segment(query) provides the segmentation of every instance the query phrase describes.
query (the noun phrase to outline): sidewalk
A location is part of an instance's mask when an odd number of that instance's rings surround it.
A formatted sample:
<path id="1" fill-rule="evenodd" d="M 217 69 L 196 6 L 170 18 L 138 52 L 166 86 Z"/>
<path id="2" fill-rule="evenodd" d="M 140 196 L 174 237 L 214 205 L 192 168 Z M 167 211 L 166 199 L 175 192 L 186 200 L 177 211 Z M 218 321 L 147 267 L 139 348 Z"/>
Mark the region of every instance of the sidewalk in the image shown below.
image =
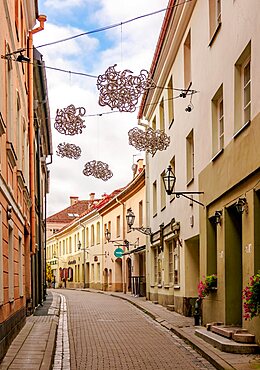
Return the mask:
<path id="1" fill-rule="evenodd" d="M 212 364 L 218 369 L 222 370 L 223 369 L 227 370 L 231 369 L 242 370 L 253 370 L 260 369 L 260 354 L 256 354 L 244 355 L 222 352 L 209 344 L 195 335 L 194 318 L 192 317 L 186 317 L 174 312 L 168 310 L 164 307 L 158 304 L 155 304 L 143 297 L 134 297 L 129 294 L 125 294 L 118 292 L 107 292 L 90 289 L 79 289 L 88 292 L 97 292 L 106 294 L 126 300 L 133 304 L 151 317 L 163 326 L 175 333 L 178 336 L 183 339 Z M 196 328 L 200 328 L 197 325 Z"/>
<path id="2" fill-rule="evenodd" d="M 60 299 L 58 295 L 54 293 L 48 292 L 47 298 L 42 307 L 37 308 L 34 314 L 26 319 L 26 324 L 14 340 L 9 348 L 7 353 L 0 365 L 0 370 L 13 369 L 21 369 L 48 370 L 51 368 L 55 346 L 55 342 L 58 322 Z"/>

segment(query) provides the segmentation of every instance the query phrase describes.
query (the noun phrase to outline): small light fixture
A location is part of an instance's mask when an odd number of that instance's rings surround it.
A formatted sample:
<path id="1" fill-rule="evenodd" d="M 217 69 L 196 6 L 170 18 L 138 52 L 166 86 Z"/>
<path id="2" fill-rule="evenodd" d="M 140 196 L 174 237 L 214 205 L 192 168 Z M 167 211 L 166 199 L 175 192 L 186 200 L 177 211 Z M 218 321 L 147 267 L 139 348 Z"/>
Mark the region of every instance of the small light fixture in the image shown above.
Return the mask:
<path id="1" fill-rule="evenodd" d="M 215 211 L 214 220 L 216 224 L 221 224 L 221 221 L 222 211 Z"/>
<path id="2" fill-rule="evenodd" d="M 134 222 L 135 218 L 135 215 L 131 208 L 130 207 L 127 211 L 126 218 L 128 226 L 130 230 L 128 231 L 134 230 L 132 231 L 136 230 L 146 235 L 150 235 L 152 234 L 151 229 L 150 227 L 142 227 L 144 226 L 138 227 L 133 227 Z"/>
<path id="3" fill-rule="evenodd" d="M 239 198 L 235 205 L 236 209 L 239 214 L 242 214 L 245 210 L 247 213 L 247 203 L 246 198 Z"/>
<path id="4" fill-rule="evenodd" d="M 78 250 L 82 249 L 81 248 L 81 244 L 82 245 L 79 239 L 78 246 Z"/>
<path id="5" fill-rule="evenodd" d="M 105 233 L 105 239 L 109 242 L 111 239 L 111 233 L 108 228 L 107 230 L 106 228 Z"/>
<path id="6" fill-rule="evenodd" d="M 22 54 L 22 52 L 20 52 L 20 53 L 16 59 L 16 61 L 20 62 L 24 62 L 28 63 L 30 62 L 30 58 Z"/>
<path id="7" fill-rule="evenodd" d="M 182 196 L 192 201 L 193 202 L 197 203 L 202 206 L 204 206 L 204 204 L 192 198 L 191 195 L 196 194 L 202 194 L 205 192 L 199 192 L 182 191 L 176 192 L 175 193 L 174 188 L 176 181 L 176 177 L 172 170 L 171 166 L 168 166 L 167 170 L 162 178 L 163 178 L 163 181 L 166 192 L 169 195 L 176 195 L 177 199 L 178 198 L 181 196 Z"/>
<path id="8" fill-rule="evenodd" d="M 12 212 L 13 208 L 12 205 L 8 205 L 7 208 L 7 220 L 11 220 L 12 216 Z"/>
<path id="9" fill-rule="evenodd" d="M 176 181 L 176 177 L 172 170 L 172 167 L 169 165 L 166 171 L 164 176 L 163 177 L 163 181 L 165 189 L 167 194 L 170 195 L 174 192 L 173 191 Z"/>

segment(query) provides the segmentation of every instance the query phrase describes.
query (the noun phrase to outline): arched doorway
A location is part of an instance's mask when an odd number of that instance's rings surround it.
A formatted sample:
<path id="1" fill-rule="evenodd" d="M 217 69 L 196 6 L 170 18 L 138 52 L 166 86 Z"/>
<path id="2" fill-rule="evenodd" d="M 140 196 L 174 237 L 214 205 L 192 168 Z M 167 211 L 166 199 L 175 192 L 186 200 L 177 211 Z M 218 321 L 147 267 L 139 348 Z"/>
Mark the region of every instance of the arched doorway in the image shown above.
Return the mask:
<path id="1" fill-rule="evenodd" d="M 103 287 L 104 287 L 103 290 L 106 291 L 107 291 L 108 287 L 108 269 L 106 268 L 104 269 L 103 278 L 104 276 L 103 282 L 104 280 Z"/>

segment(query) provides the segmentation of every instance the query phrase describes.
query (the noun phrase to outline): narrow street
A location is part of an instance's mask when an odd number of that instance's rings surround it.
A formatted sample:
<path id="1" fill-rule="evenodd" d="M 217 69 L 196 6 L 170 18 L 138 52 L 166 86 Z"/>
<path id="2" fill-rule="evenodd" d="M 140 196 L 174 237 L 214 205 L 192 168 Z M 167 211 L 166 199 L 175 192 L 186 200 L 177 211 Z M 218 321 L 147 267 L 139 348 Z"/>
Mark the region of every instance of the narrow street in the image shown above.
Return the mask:
<path id="1" fill-rule="evenodd" d="M 182 340 L 166 329 L 162 327 L 147 315 L 126 301 L 103 294 L 69 290 L 60 290 L 61 294 L 66 298 L 68 319 L 68 333 L 70 349 L 70 359 L 71 369 L 89 369 L 93 370 L 110 369 L 147 369 L 151 370 L 156 369 L 213 369 L 215 368 Z M 65 324 L 62 330 L 67 330 Z"/>

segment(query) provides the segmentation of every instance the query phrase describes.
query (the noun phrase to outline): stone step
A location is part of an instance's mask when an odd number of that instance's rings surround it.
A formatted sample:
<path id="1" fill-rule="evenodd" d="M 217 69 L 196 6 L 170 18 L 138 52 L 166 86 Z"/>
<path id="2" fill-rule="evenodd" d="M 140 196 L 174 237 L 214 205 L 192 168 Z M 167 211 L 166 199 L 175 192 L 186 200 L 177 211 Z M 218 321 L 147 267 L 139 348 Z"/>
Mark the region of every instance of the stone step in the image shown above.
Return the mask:
<path id="1" fill-rule="evenodd" d="M 242 343 L 255 343 L 255 337 L 254 335 L 242 330 L 238 330 L 232 334 L 232 339 L 237 342 Z"/>
<path id="2" fill-rule="evenodd" d="M 195 334 L 202 339 L 208 343 L 215 347 L 221 351 L 231 353 L 244 354 L 248 354 L 259 353 L 260 349 L 260 348 L 257 344 L 243 343 L 239 343 L 225 337 L 219 335 L 213 332 L 207 331 L 205 328 L 195 329 Z"/>
<path id="3" fill-rule="evenodd" d="M 172 311 L 174 311 L 175 310 L 174 305 L 168 305 L 166 306 L 167 310 Z"/>
<path id="4" fill-rule="evenodd" d="M 212 324 L 211 329 L 212 332 L 227 338 L 232 338 L 232 336 L 233 332 L 241 328 L 237 327 L 233 327 L 218 325 L 217 326 L 213 325 Z"/>

